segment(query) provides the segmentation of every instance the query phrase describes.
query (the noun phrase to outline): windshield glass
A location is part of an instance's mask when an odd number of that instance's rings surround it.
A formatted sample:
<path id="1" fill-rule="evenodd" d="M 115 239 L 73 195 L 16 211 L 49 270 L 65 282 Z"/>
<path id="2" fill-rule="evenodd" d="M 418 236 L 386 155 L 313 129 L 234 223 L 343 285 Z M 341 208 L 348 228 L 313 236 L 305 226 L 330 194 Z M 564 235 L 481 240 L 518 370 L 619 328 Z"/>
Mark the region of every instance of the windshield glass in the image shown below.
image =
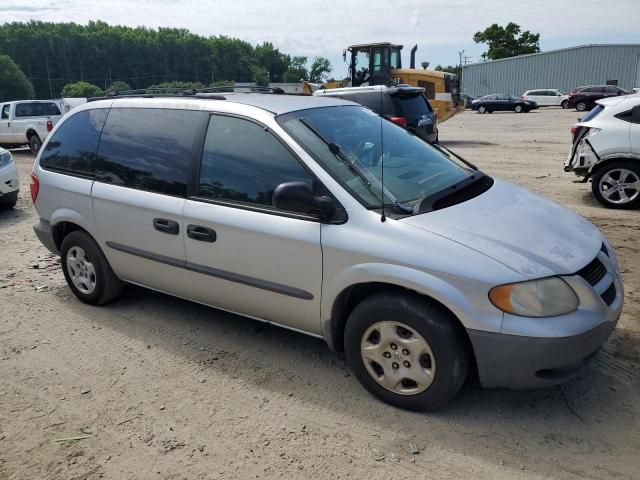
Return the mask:
<path id="1" fill-rule="evenodd" d="M 415 205 L 423 199 L 441 191 L 470 177 L 474 171 L 466 165 L 451 158 L 406 130 L 384 119 L 367 109 L 356 106 L 318 108 L 288 113 L 278 117 L 279 124 L 335 178 L 369 209 L 382 207 L 382 164 L 384 164 L 384 205 L 410 204 Z"/>

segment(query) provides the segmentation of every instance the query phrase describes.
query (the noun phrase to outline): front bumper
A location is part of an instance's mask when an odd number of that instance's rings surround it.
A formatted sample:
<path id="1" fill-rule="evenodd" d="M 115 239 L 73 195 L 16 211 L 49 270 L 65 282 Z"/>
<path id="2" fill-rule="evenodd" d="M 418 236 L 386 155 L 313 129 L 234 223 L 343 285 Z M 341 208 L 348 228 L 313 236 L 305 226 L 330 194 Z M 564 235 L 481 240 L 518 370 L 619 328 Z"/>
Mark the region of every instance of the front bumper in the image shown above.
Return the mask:
<path id="1" fill-rule="evenodd" d="M 606 241 L 590 265 L 597 261 L 606 269 L 597 277 L 590 277 L 588 273 L 562 276 L 563 280 L 571 287 L 580 300 L 580 305 L 576 311 L 561 316 L 545 318 L 533 318 L 504 314 L 500 333 L 467 329 L 474 350 L 480 381 L 484 387 L 504 387 L 520 389 L 547 387 L 566 381 L 587 365 L 614 330 L 622 311 L 624 300 L 624 290 L 619 266 L 612 248 Z"/>
<path id="2" fill-rule="evenodd" d="M 481 384 L 486 388 L 503 387 L 518 389 L 526 389 L 547 387 L 566 381 L 588 364 L 609 337 L 615 327 L 616 322 L 605 322 L 590 330 L 575 336 L 560 338 L 536 338 L 468 330 L 475 354 Z"/>
<path id="3" fill-rule="evenodd" d="M 0 169 L 0 196 L 2 196 L 14 193 L 17 194 L 19 187 L 18 172 L 15 164 L 16 163 L 12 162 L 7 165 L 1 168 Z"/>

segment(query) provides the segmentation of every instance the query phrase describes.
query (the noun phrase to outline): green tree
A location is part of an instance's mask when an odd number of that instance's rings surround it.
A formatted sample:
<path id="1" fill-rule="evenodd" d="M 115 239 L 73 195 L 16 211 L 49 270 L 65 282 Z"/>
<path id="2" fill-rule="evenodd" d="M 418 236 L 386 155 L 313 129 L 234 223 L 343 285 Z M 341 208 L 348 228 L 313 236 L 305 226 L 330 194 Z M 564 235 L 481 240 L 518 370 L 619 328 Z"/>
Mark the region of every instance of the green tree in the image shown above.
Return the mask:
<path id="1" fill-rule="evenodd" d="M 98 97 L 103 95 L 103 91 L 98 87 L 88 82 L 81 81 L 78 82 L 66 84 L 63 88 L 61 92 L 61 97 L 82 98 Z"/>
<path id="2" fill-rule="evenodd" d="M 7 55 L 0 55 L 0 102 L 21 99 L 30 99 L 34 98 L 34 88 L 17 64 Z"/>
<path id="3" fill-rule="evenodd" d="M 122 81 L 117 81 L 113 83 L 104 91 L 105 94 L 113 92 L 120 92 L 124 91 L 131 90 L 131 86 L 127 83 Z"/>
<path id="4" fill-rule="evenodd" d="M 252 66 L 251 68 L 253 81 L 259 86 L 269 86 L 269 78 L 267 70 L 263 67 L 256 66 Z"/>
<path id="5" fill-rule="evenodd" d="M 484 43 L 488 45 L 488 51 L 483 54 L 483 58 L 492 60 L 539 52 L 540 50 L 539 44 L 540 34 L 532 34 L 529 30 L 521 32 L 521 27 L 515 23 L 511 22 L 505 27 L 494 24 L 482 31 L 476 32 L 473 38 L 474 42 L 479 43 Z"/>
<path id="6" fill-rule="evenodd" d="M 294 56 L 290 61 L 288 67 L 283 76 L 283 81 L 290 83 L 296 83 L 301 81 L 305 81 L 309 80 L 309 73 L 306 67 L 307 61 L 307 57 L 303 56 Z"/>
<path id="7" fill-rule="evenodd" d="M 313 62 L 310 68 L 309 73 L 309 81 L 314 83 L 318 83 L 323 82 L 332 71 L 332 67 L 330 61 L 323 57 L 316 57 Z"/>
<path id="8" fill-rule="evenodd" d="M 439 71 L 451 73 L 455 74 L 459 76 L 461 75 L 461 69 L 460 65 L 454 65 L 456 66 L 449 65 L 447 66 L 437 65 L 435 69 L 437 71 Z"/>
<path id="9" fill-rule="evenodd" d="M 264 68 L 267 72 L 269 80 L 272 82 L 280 82 L 283 80 L 283 76 L 288 67 L 291 58 L 287 55 L 283 54 L 269 42 L 263 42 L 262 44 L 255 47 L 254 54 L 254 58 L 257 66 Z"/>

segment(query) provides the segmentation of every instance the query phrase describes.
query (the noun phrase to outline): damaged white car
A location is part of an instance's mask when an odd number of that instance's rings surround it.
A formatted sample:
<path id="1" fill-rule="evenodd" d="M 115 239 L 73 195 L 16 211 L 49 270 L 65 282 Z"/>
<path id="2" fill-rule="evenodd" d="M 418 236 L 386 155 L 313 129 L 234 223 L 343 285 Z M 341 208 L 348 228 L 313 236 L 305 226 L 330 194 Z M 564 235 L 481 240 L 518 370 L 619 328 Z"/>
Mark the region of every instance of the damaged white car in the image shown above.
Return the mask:
<path id="1" fill-rule="evenodd" d="M 565 172 L 571 171 L 583 178 L 584 182 L 592 179 L 592 190 L 596 199 L 606 207 L 624 209 L 640 207 L 640 94 L 621 97 L 599 100 L 594 108 L 572 128 L 573 139 L 571 151 L 564 167 Z"/>

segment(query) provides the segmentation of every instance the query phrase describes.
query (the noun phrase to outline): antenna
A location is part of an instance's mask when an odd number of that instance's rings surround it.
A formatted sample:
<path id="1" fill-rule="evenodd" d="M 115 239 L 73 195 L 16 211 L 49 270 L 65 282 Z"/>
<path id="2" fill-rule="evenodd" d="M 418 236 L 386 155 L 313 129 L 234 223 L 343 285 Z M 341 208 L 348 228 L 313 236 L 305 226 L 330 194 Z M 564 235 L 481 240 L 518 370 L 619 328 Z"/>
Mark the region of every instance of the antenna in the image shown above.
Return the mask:
<path id="1" fill-rule="evenodd" d="M 381 168 L 381 200 L 382 206 L 381 223 L 386 221 L 385 209 L 384 191 L 384 157 L 383 122 L 382 114 L 383 110 L 382 108 L 383 100 L 383 91 L 384 85 L 380 87 L 380 119 L 380 150 L 381 154 L 380 158 Z"/>

